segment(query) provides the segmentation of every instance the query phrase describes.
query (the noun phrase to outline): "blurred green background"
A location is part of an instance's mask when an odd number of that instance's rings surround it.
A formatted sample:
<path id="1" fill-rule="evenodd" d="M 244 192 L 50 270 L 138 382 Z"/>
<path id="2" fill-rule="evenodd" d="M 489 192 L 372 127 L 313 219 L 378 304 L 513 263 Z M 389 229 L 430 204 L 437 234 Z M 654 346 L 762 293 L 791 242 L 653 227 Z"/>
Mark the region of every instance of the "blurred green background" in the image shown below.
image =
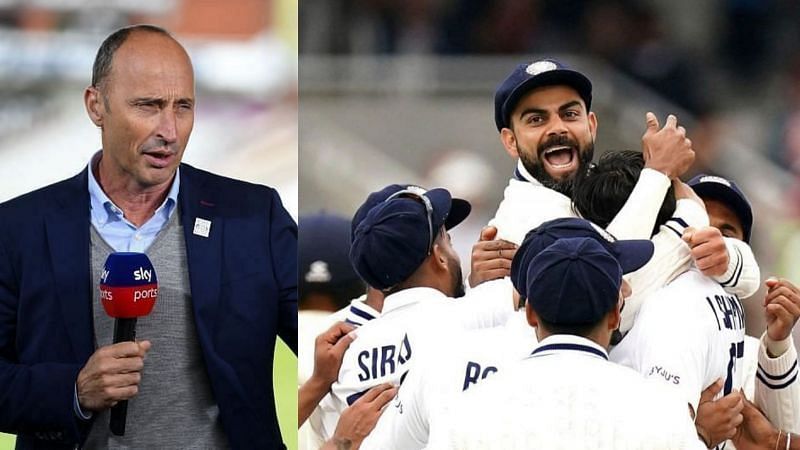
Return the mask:
<path id="1" fill-rule="evenodd" d="M 297 359 L 283 342 L 279 341 L 276 347 L 276 357 L 274 365 L 274 382 L 279 419 L 284 442 L 289 450 L 297 450 L 297 383 Z M 14 448 L 15 436 L 0 433 L 0 450 L 8 450 Z"/>

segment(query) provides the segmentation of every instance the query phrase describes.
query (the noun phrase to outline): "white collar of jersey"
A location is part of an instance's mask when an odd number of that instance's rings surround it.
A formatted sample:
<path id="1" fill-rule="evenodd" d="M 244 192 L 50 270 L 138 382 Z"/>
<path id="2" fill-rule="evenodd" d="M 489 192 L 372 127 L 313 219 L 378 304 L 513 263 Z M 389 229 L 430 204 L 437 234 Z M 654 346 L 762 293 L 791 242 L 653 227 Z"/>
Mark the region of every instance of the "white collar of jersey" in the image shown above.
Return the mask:
<path id="1" fill-rule="evenodd" d="M 356 299 L 352 300 L 349 307 L 344 321 L 355 326 L 360 326 L 371 320 L 380 317 L 381 313 L 377 311 L 365 303 L 366 295 L 363 295 Z"/>
<path id="2" fill-rule="evenodd" d="M 441 300 L 446 300 L 450 298 L 437 289 L 426 287 L 415 287 L 402 290 L 385 297 L 381 315 L 384 316 L 392 312 L 415 304 L 422 301 Z"/>
<path id="3" fill-rule="evenodd" d="M 541 341 L 531 354 L 531 357 L 535 357 L 546 356 L 554 354 L 562 354 L 569 352 L 572 354 L 582 354 L 586 356 L 608 360 L 608 352 L 596 343 L 588 339 L 582 337 L 571 335 L 551 335 Z"/>
<path id="4" fill-rule="evenodd" d="M 518 159 L 516 170 L 516 173 L 520 176 L 526 181 L 531 183 L 537 186 L 542 186 L 542 184 L 529 173 L 525 167 L 521 159 Z"/>

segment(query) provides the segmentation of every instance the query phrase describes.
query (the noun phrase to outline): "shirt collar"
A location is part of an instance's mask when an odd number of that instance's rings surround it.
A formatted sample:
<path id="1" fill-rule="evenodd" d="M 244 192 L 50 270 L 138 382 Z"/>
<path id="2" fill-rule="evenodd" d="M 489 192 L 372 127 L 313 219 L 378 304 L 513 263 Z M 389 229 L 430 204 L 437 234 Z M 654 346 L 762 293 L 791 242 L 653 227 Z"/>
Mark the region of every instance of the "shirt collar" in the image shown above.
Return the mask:
<path id="1" fill-rule="evenodd" d="M 542 184 L 531 175 L 524 166 L 521 157 L 518 160 L 516 169 L 514 174 L 514 178 L 518 180 L 518 181 L 529 182 L 535 185 L 542 186 Z"/>
<path id="2" fill-rule="evenodd" d="M 423 301 L 430 301 L 431 299 L 446 300 L 450 298 L 437 289 L 426 287 L 415 287 L 402 290 L 385 297 L 381 315 L 385 315 L 391 312 L 417 303 Z"/>
<path id="3" fill-rule="evenodd" d="M 531 354 L 531 357 L 537 357 L 568 352 L 608 360 L 608 355 L 607 351 L 596 343 L 588 339 L 582 337 L 571 335 L 551 335 L 541 341 Z"/>
<path id="4" fill-rule="evenodd" d="M 376 318 L 380 317 L 381 313 L 377 311 L 365 303 L 366 295 L 363 295 L 356 299 L 352 300 L 347 311 L 345 321 L 353 325 L 358 326 L 362 325 L 367 322 Z"/>
<path id="5" fill-rule="evenodd" d="M 97 225 L 102 226 L 110 222 L 119 221 L 124 220 L 122 209 L 115 205 L 102 189 L 95 177 L 93 171 L 93 167 L 99 160 L 102 156 L 102 150 L 98 150 L 90 159 L 88 166 L 88 188 L 90 196 L 90 200 L 92 220 Z M 167 196 L 162 204 L 155 210 L 155 215 L 164 213 L 166 217 L 170 217 L 175 208 L 177 201 L 180 183 L 180 167 L 178 167 L 170 189 Z"/>

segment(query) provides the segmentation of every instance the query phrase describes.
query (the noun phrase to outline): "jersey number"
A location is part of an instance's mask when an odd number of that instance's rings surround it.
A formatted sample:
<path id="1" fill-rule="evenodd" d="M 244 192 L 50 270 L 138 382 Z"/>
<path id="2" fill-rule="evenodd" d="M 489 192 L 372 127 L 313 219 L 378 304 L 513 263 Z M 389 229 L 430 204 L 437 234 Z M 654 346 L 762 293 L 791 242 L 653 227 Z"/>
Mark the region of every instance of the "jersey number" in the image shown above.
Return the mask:
<path id="1" fill-rule="evenodd" d="M 729 355 L 730 357 L 727 369 L 727 373 L 723 391 L 723 395 L 727 395 L 732 392 L 733 384 L 733 378 L 735 373 L 736 359 L 742 358 L 744 353 L 744 341 L 739 341 L 741 342 L 731 344 L 729 351 Z"/>

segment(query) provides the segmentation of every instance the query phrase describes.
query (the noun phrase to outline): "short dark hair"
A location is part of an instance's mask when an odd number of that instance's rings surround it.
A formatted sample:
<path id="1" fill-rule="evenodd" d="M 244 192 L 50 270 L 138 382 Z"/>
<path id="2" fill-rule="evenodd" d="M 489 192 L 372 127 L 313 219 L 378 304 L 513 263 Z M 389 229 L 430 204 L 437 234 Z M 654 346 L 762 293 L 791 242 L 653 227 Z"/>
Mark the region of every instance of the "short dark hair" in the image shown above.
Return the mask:
<path id="1" fill-rule="evenodd" d="M 571 335 L 583 337 L 586 337 L 590 335 L 598 325 L 600 321 L 592 324 L 572 324 L 568 325 L 560 324 L 553 324 L 546 321 L 539 317 L 538 319 L 540 326 L 546 329 L 551 334 L 558 334 Z M 605 318 L 600 320 L 605 320 Z"/>
<path id="2" fill-rule="evenodd" d="M 645 163 L 642 153 L 635 151 L 611 151 L 604 154 L 597 163 L 584 172 L 577 174 L 572 199 L 573 207 L 579 215 L 605 229 L 624 205 L 634 188 Z M 676 205 L 674 189 L 670 186 L 660 208 L 652 234 L 656 234 L 660 226 L 666 222 L 674 213 Z"/>
<path id="3" fill-rule="evenodd" d="M 110 73 L 113 57 L 116 52 L 132 33 L 138 31 L 156 33 L 172 38 L 172 36 L 166 29 L 150 24 L 137 24 L 118 29 L 105 39 L 98 50 L 93 66 L 91 86 L 96 87 L 104 81 Z"/>

